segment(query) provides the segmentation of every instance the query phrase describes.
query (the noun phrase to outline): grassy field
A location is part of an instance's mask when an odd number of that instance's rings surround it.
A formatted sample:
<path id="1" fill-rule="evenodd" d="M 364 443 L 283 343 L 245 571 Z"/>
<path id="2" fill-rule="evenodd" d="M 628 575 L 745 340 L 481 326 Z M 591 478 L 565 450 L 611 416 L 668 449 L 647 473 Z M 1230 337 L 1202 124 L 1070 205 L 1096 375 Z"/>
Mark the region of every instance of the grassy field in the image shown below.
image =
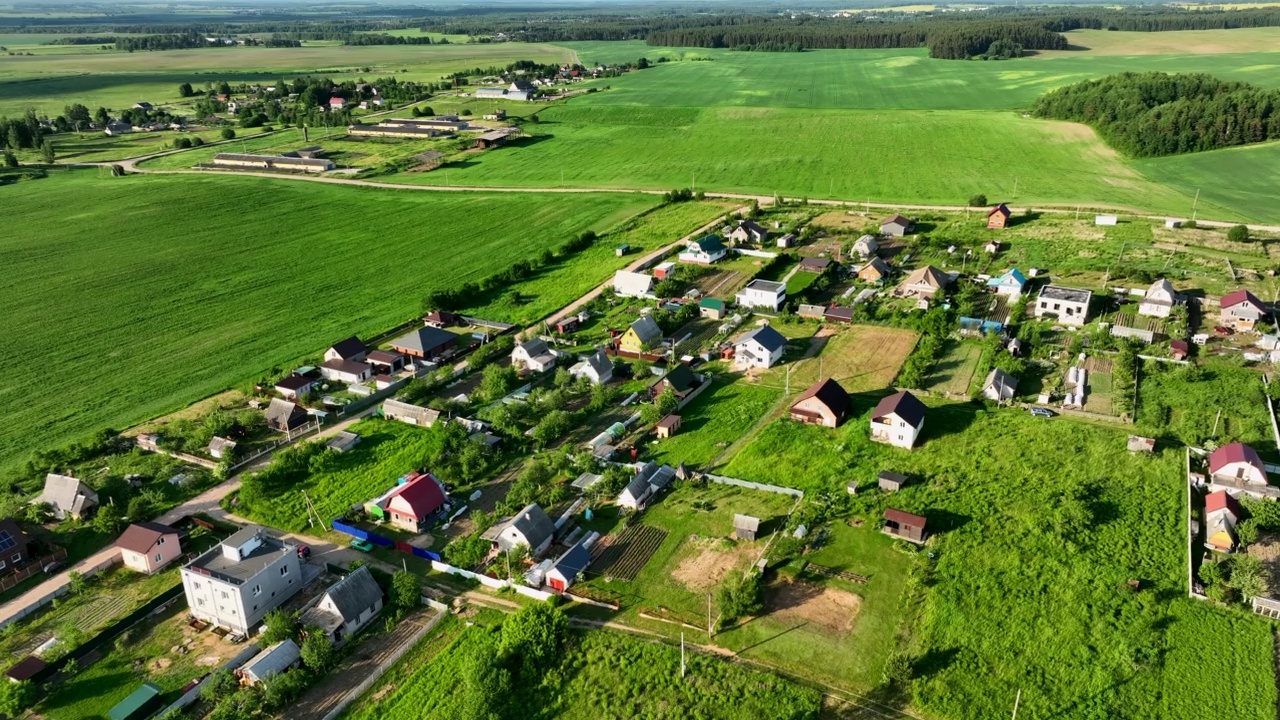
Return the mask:
<path id="1" fill-rule="evenodd" d="M 703 468 L 754 427 L 780 399 L 781 394 L 775 389 L 752 385 L 733 376 L 719 378 L 681 411 L 682 421 L 680 430 L 674 437 L 660 441 L 643 454 L 645 458 L 674 465 L 683 462 L 693 467 Z"/>
<path id="2" fill-rule="evenodd" d="M 1126 32 L 1102 30 L 1080 30 L 1064 33 L 1073 49 L 1065 51 L 1043 51 L 1033 56 L 1034 59 L 1077 57 L 1082 53 L 1093 56 L 1182 55 L 1206 55 L 1252 53 L 1275 53 L 1280 45 L 1280 27 L 1262 27 L 1219 30 L 1168 31 L 1160 32 Z"/>
<path id="3" fill-rule="evenodd" d="M 942 355 L 925 383 L 925 389 L 932 392 L 946 394 L 952 396 L 968 396 L 982 352 L 981 347 L 976 344 L 954 341 L 948 341 Z"/>
<path id="4" fill-rule="evenodd" d="M 814 338 L 810 342 L 820 347 L 816 355 L 792 363 L 790 370 L 790 387 L 793 394 L 797 394 L 816 382 L 828 378 L 836 380 L 849 393 L 879 390 L 889 386 L 917 341 L 917 333 L 906 329 L 861 325 L 840 327 L 836 334 Z M 787 373 L 787 367 L 778 367 L 761 377 L 761 383 L 783 389 Z"/>
<path id="5" fill-rule="evenodd" d="M 198 163 L 210 162 L 216 154 L 225 152 L 277 154 L 319 144 L 329 151 L 326 157 L 333 160 L 339 167 L 371 167 L 387 162 L 401 160 L 431 149 L 436 149 L 450 141 L 436 140 L 395 140 L 379 138 L 364 139 L 348 136 L 343 128 L 312 128 L 308 133 L 308 139 L 304 139 L 302 129 L 290 128 L 224 145 L 202 147 L 141 162 L 141 167 L 149 169 L 187 169 Z M 439 184 L 445 184 L 442 175 L 438 173 L 431 175 Z M 244 135 L 257 134 L 257 130 L 240 130 Z"/>
<path id="6" fill-rule="evenodd" d="M 1267 143 L 1251 146 L 1137 161 L 1132 165 L 1148 178 L 1182 194 L 1200 192 L 1201 201 L 1232 210 L 1244 220 L 1274 223 L 1277 219 L 1274 189 L 1280 181 L 1280 143 Z"/>
<path id="7" fill-rule="evenodd" d="M 839 493 L 848 479 L 870 484 L 881 469 L 906 473 L 913 482 L 895 495 L 863 490 L 854 498 L 854 512 L 875 523 L 886 505 L 925 515 L 936 534 L 929 547 L 938 556 L 929 572 L 929 589 L 910 651 L 915 704 L 928 715 L 960 719 L 998 717 L 1008 713 L 1017 690 L 1022 689 L 1022 711 L 1033 717 L 1128 718 L 1139 707 L 1143 717 L 1178 719 L 1186 706 L 1213 706 L 1240 717 L 1262 717 L 1274 712 L 1276 693 L 1269 649 L 1270 624 L 1232 611 L 1184 606 L 1185 563 L 1180 452 L 1137 458 L 1125 452 L 1125 432 L 1062 420 L 1041 421 L 1019 412 L 988 412 L 966 404 L 931 404 L 921 445 L 909 453 L 868 442 L 866 416 L 834 431 L 779 420 L 728 463 L 725 475 Z M 1182 680 L 1200 673 L 1208 636 L 1240 664 L 1213 684 Z M 855 397 L 855 412 L 865 415 L 875 398 Z M 1142 583 L 1137 593 L 1123 587 L 1133 577 Z"/>
<path id="8" fill-rule="evenodd" d="M 481 278 L 590 228 L 601 232 L 652 206 L 653 198 L 621 195 L 574 196 L 572 201 L 520 195 L 443 195 L 228 177 L 104 178 L 88 170 L 0 188 L 5 208 L 24 221 L 0 240 L 11 273 L 0 284 L 0 308 L 12 333 L 9 351 L 0 360 L 5 382 L 0 387 L 8 421 L 0 431 L 0 467 L 20 461 L 30 449 L 65 442 L 107 425 L 121 428 L 177 408 L 310 353 L 352 333 L 368 334 L 402 322 L 420 311 L 427 291 Z"/>

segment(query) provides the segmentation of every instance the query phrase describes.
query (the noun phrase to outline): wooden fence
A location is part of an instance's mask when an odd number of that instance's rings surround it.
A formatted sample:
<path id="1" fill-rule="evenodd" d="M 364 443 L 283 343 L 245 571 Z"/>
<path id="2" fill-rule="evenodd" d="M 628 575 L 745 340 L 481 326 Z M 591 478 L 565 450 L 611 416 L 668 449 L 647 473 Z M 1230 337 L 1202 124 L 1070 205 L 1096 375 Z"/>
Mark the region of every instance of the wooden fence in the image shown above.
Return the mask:
<path id="1" fill-rule="evenodd" d="M 67 556 L 67 551 L 60 547 L 56 552 L 38 559 L 13 573 L 0 579 L 0 591 L 7 591 L 34 575 L 45 567 L 52 563 L 64 560 Z"/>

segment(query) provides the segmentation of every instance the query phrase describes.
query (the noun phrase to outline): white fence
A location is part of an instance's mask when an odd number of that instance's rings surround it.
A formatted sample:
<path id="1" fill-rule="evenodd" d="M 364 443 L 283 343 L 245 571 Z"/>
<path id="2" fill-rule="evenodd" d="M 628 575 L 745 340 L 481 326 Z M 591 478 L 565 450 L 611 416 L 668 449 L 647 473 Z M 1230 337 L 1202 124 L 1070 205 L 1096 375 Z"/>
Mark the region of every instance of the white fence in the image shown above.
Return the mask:
<path id="1" fill-rule="evenodd" d="M 802 498 L 804 495 L 803 491 L 796 489 L 777 486 L 710 474 L 704 474 L 705 478 L 714 483 L 730 485 L 767 492 L 789 495 L 795 497 Z"/>
<path id="2" fill-rule="evenodd" d="M 734 248 L 736 253 L 750 257 L 770 259 L 776 258 L 778 254 L 765 251 L 740 248 Z"/>
<path id="3" fill-rule="evenodd" d="M 545 600 L 557 594 L 540 591 L 505 579 L 497 579 L 468 571 L 437 561 L 431 561 L 432 568 L 438 571 L 475 580 L 487 587 L 498 589 L 510 588 L 520 594 L 539 600 Z"/>

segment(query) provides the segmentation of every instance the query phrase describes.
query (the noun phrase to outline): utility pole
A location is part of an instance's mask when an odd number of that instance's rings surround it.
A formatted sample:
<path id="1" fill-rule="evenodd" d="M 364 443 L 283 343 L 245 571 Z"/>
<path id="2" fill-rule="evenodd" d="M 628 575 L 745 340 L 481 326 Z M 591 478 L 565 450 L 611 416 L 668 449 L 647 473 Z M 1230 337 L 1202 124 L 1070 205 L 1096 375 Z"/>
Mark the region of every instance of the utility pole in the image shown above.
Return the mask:
<path id="1" fill-rule="evenodd" d="M 712 601 L 712 596 L 709 591 L 707 594 L 707 600 L 708 640 L 710 641 L 712 634 L 711 603 Z"/>
<path id="2" fill-rule="evenodd" d="M 1018 179 L 1015 175 L 1015 180 L 1012 194 L 1014 198 L 1016 198 L 1018 183 Z"/>
<path id="3" fill-rule="evenodd" d="M 686 674 L 685 647 L 685 641 L 684 634 L 682 631 L 681 636 L 681 677 L 684 678 Z"/>
<path id="4" fill-rule="evenodd" d="M 1016 720 L 1018 709 L 1020 703 L 1020 699 L 1021 689 L 1019 688 L 1016 696 L 1014 710 L 1013 708 L 1012 720 Z"/>
<path id="5" fill-rule="evenodd" d="M 1192 220 L 1195 221 L 1197 214 L 1197 210 L 1198 200 L 1201 190 L 1198 187 L 1193 203 L 1193 207 Z"/>

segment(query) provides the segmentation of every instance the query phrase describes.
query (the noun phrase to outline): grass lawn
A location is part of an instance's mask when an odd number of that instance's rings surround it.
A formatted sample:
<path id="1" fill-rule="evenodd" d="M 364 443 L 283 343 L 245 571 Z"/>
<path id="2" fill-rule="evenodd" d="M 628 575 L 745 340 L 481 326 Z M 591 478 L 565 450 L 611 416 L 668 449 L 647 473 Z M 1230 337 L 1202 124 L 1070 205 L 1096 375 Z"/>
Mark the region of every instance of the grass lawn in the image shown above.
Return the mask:
<path id="1" fill-rule="evenodd" d="M 915 346 L 918 334 L 906 329 L 864 325 L 837 326 L 835 334 L 816 336 L 809 341 L 818 346 L 817 354 L 792 363 L 790 369 L 790 389 L 793 394 L 797 394 L 818 381 L 828 378 L 836 379 L 847 392 L 853 393 L 878 390 L 888 387 L 896 376 L 903 362 Z M 782 389 L 786 381 L 787 366 L 773 369 L 761 377 L 761 383 Z M 830 330 L 833 326 L 824 326 L 824 332 Z"/>
<path id="2" fill-rule="evenodd" d="M 105 426 L 122 428 L 172 410 L 305 356 L 353 333 L 367 335 L 414 317 L 428 291 L 478 279 L 589 229 L 602 232 L 654 205 L 653 198 L 621 195 L 576 195 L 569 201 L 541 196 L 415 193 L 235 177 L 150 177 L 102 178 L 92 171 L 67 171 L 44 179 L 0 188 L 0 203 L 23 222 L 0 238 L 10 272 L 0 284 L 0 310 L 13 334 L 10 350 L 0 360 L 0 399 L 9 410 L 0 437 L 0 469 L 20 461 L 33 448 L 65 442 Z M 58 347 L 57 372 L 49 372 L 48 356 Z"/>
<path id="3" fill-rule="evenodd" d="M 196 148 L 189 151 L 152 159 L 141 163 L 141 167 L 149 169 L 187 169 L 198 163 L 210 162 L 219 152 L 277 154 L 319 144 L 328 151 L 327 158 L 332 160 L 340 167 L 373 167 L 384 163 L 398 161 L 432 149 L 438 149 L 447 144 L 454 145 L 456 141 L 440 140 L 365 138 L 348 136 L 344 128 L 321 127 L 309 129 L 308 139 L 304 139 L 302 130 L 296 128 L 282 129 L 270 134 L 224 145 Z M 238 129 L 237 134 L 247 135 L 259 133 L 258 129 Z M 443 176 L 437 179 L 443 184 Z"/>
<path id="4" fill-rule="evenodd" d="M 948 340 L 945 345 L 943 353 L 925 383 L 925 389 L 931 392 L 945 394 L 952 396 L 968 396 L 983 349 L 979 344 Z"/>
<path id="5" fill-rule="evenodd" d="M 1234 210 L 1240 218 L 1255 222 L 1276 222 L 1274 189 L 1280 181 L 1280 143 L 1272 143 L 1136 161 L 1133 165 L 1150 179 L 1182 193 L 1201 191 L 1201 200 Z M 1151 33 L 1158 36 L 1166 33 Z"/>
<path id="6" fill-rule="evenodd" d="M 1183 607 L 1185 562 L 1180 451 L 1134 458 L 1125 450 L 1125 432 L 1063 419 L 1040 421 L 1020 412 L 983 410 L 973 404 L 931 404 L 922 441 L 911 453 L 868 441 L 866 414 L 875 398 L 854 398 L 859 418 L 834 431 L 777 421 L 728 463 L 725 474 L 806 489 L 841 492 L 848 479 L 870 486 L 880 469 L 906 473 L 913 482 L 895 495 L 865 489 L 853 498 L 854 512 L 874 525 L 887 505 L 925 515 L 935 534 L 929 549 L 938 555 L 929 569 L 924 606 L 908 647 L 915 706 L 931 717 L 996 718 L 1008 712 L 1018 688 L 1022 689 L 1022 711 L 1034 717 L 1110 718 L 1131 716 L 1138 707 L 1143 717 L 1180 718 L 1182 708 L 1204 703 L 1204 681 L 1184 683 L 1180 679 L 1202 672 L 1206 638 L 1215 637 L 1219 647 L 1261 647 L 1257 652 L 1229 654 L 1238 665 L 1211 690 L 1219 708 L 1242 717 L 1261 717 L 1275 711 L 1276 691 L 1268 643 L 1270 624 L 1231 610 Z M 1124 587 L 1129 578 L 1142 582 L 1137 592 Z"/>
<path id="7" fill-rule="evenodd" d="M 1175 442 L 1201 446 L 1211 439 L 1221 445 L 1234 441 L 1248 442 L 1261 452 L 1270 452 L 1275 446 L 1261 379 L 1256 371 L 1219 361 L 1209 361 L 1201 367 L 1182 367 L 1156 362 L 1145 362 L 1140 369 L 1136 423 L 1143 434 Z"/>
<path id="8" fill-rule="evenodd" d="M 683 462 L 693 467 L 704 468 L 734 443 L 748 433 L 761 421 L 782 396 L 774 389 L 756 386 L 734 376 L 721 376 L 688 405 L 678 412 L 682 417 L 681 427 L 674 437 L 660 441 L 643 452 L 643 458 L 674 465 Z"/>

